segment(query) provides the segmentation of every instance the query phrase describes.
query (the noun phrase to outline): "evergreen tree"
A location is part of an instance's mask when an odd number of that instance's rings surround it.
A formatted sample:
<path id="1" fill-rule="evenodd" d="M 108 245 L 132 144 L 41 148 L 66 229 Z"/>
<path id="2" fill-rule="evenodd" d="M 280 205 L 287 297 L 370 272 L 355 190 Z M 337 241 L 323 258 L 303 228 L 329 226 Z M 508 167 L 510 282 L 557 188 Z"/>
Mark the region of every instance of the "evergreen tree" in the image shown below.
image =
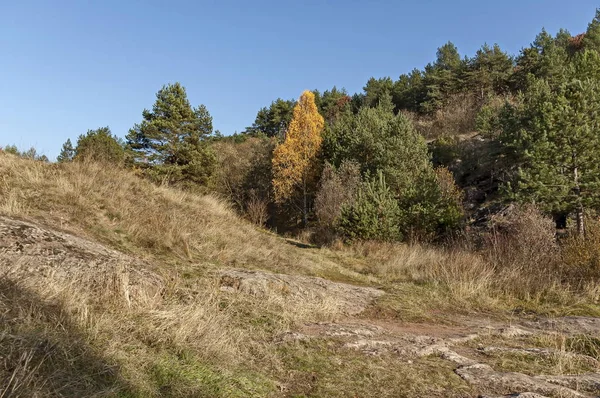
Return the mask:
<path id="1" fill-rule="evenodd" d="M 404 189 L 398 200 L 400 209 L 399 218 L 399 229 L 404 236 L 412 240 L 429 241 L 449 231 L 455 230 L 459 227 L 464 214 L 462 203 L 463 196 L 461 191 L 456 185 L 452 173 L 445 168 L 428 168 L 418 178 L 413 180 L 409 186 Z"/>
<path id="2" fill-rule="evenodd" d="M 378 106 L 374 108 L 361 108 L 357 115 L 347 112 L 324 134 L 323 153 L 326 160 L 338 168 L 344 160 L 352 160 L 360 164 L 362 173 L 373 176 L 382 171 L 389 186 L 396 192 L 404 186 L 424 169 L 429 167 L 429 158 L 427 146 L 423 137 L 415 131 L 410 121 L 403 114 L 395 115 L 390 95 L 382 99 Z"/>
<path id="3" fill-rule="evenodd" d="M 413 112 L 417 112 L 421 110 L 421 104 L 425 101 L 426 93 L 423 78 L 423 74 L 419 69 L 415 69 L 409 74 L 402 74 L 394 84 L 393 93 L 393 101 L 396 107 L 396 110 L 408 110 Z"/>
<path id="4" fill-rule="evenodd" d="M 507 105 L 504 118 L 504 131 L 500 139 L 520 158 L 521 164 L 516 184 L 510 185 L 509 190 L 517 199 L 534 202 L 548 212 L 557 214 L 574 212 L 577 216 L 578 232 L 583 233 L 583 212 L 585 207 L 600 209 L 600 134 L 600 54 L 588 50 L 578 55 L 561 82 L 557 85 L 556 76 L 551 79 L 535 79 L 521 99 L 521 103 L 516 106 Z"/>
<path id="5" fill-rule="evenodd" d="M 147 171 L 152 178 L 173 183 L 181 183 L 191 187 L 198 184 L 205 185 L 214 171 L 215 157 L 208 147 L 206 141 L 213 132 L 212 118 L 204 105 L 193 108 L 190 104 L 184 87 L 178 83 L 163 86 L 156 95 L 156 100 L 152 110 L 143 110 L 143 121 L 132 128 L 127 135 L 127 146 L 132 155 L 134 163 Z"/>
<path id="6" fill-rule="evenodd" d="M 392 241 L 401 239 L 399 227 L 399 218 L 400 210 L 397 202 L 391 190 L 387 185 L 382 172 L 378 172 L 377 178 L 375 178 L 362 184 L 356 199 L 350 203 L 342 206 L 338 229 L 341 235 L 350 240 L 369 240 Z"/>
<path id="7" fill-rule="evenodd" d="M 291 100 L 284 100 L 279 97 L 276 101 L 272 102 L 270 106 L 262 108 L 257 114 L 255 121 L 252 126 L 246 129 L 246 133 L 256 135 L 260 133 L 264 134 L 268 137 L 278 137 L 283 139 L 286 131 L 292 118 L 295 101 Z"/>
<path id="8" fill-rule="evenodd" d="M 391 96 L 393 92 L 393 87 L 394 85 L 392 79 L 388 77 L 379 79 L 376 79 L 372 77 L 368 81 L 364 88 L 364 96 L 362 106 L 371 107 L 376 107 L 384 97 Z"/>
<path id="9" fill-rule="evenodd" d="M 485 44 L 469 62 L 468 68 L 466 74 L 467 84 L 479 99 L 480 101 L 484 101 L 490 94 L 502 94 L 508 91 L 509 85 L 509 80 L 513 67 L 513 62 L 510 56 L 501 50 L 497 43 L 492 47 Z"/>
<path id="10" fill-rule="evenodd" d="M 57 158 L 57 162 L 61 163 L 64 162 L 68 162 L 72 161 L 75 155 L 75 151 L 72 145 L 71 139 L 67 139 L 67 140 L 63 145 L 60 153 Z"/>
<path id="11" fill-rule="evenodd" d="M 107 127 L 103 127 L 95 130 L 90 130 L 84 135 L 80 135 L 78 139 L 73 158 L 75 160 L 89 160 L 119 164 L 124 161 L 125 155 L 124 146 L 120 139 L 112 135 L 111 130 Z"/>
<path id="12" fill-rule="evenodd" d="M 517 59 L 515 72 L 512 77 L 513 85 L 515 89 L 523 91 L 527 90 L 527 85 L 532 79 L 539 78 L 545 79 L 552 85 L 560 84 L 563 78 L 565 72 L 565 68 L 570 64 L 570 46 L 569 42 L 570 34 L 562 29 L 554 39 L 544 28 L 536 37 L 534 41 L 530 47 L 522 50 L 521 54 Z"/>
<path id="13" fill-rule="evenodd" d="M 600 52 L 600 9 L 596 10 L 595 18 L 589 24 L 583 39 L 583 45 L 585 49 L 593 50 L 599 52 Z"/>
<path id="14" fill-rule="evenodd" d="M 425 68 L 423 82 L 426 92 L 426 96 L 421 106 L 421 110 L 426 113 L 432 113 L 443 105 L 446 98 L 450 95 L 458 90 L 460 86 L 460 82 L 459 78 L 466 63 L 461 59 L 456 47 L 453 43 L 449 42 L 437 49 L 437 60 L 432 64 L 428 64 Z"/>
<path id="15" fill-rule="evenodd" d="M 333 124 L 341 115 L 341 114 L 350 109 L 351 103 L 351 97 L 349 97 L 345 89 L 338 90 L 335 86 L 330 90 L 326 90 L 321 96 L 315 89 L 315 101 L 321 114 L 324 118 L 326 123 L 329 125 Z"/>

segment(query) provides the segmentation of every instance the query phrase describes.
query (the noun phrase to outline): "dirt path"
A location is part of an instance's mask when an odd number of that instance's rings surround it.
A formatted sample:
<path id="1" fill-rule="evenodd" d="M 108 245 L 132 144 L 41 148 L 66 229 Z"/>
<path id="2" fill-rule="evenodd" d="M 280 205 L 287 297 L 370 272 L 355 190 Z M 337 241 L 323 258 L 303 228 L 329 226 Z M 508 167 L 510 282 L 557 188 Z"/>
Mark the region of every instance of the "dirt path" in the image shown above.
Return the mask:
<path id="1" fill-rule="evenodd" d="M 596 397 L 600 396 L 600 364 L 596 358 L 587 354 L 570 351 L 563 347 L 539 347 L 542 340 L 563 340 L 587 336 L 592 339 L 600 335 L 600 318 L 568 317 L 554 319 L 528 320 L 512 325 L 493 324 L 487 320 L 469 319 L 466 325 L 446 326 L 434 324 L 416 324 L 361 320 L 341 323 L 321 323 L 306 325 L 298 331 L 281 336 L 282 341 L 325 338 L 340 340 L 348 349 L 359 350 L 367 356 L 392 354 L 407 362 L 423 356 L 438 356 L 454 364 L 456 373 L 467 382 L 486 391 L 498 392 L 502 395 L 480 395 L 484 397 Z M 576 373 L 531 374 L 497 369 L 494 365 L 496 358 L 514 357 L 524 362 L 544 360 L 550 363 L 564 361 L 581 365 Z"/>
<path id="2" fill-rule="evenodd" d="M 600 318 L 582 317 L 566 317 L 551 319 L 517 319 L 507 322 L 475 317 L 455 317 L 452 326 L 428 323 L 405 323 L 388 320 L 357 319 L 350 316 L 341 322 L 308 324 L 279 336 L 277 340 L 281 343 L 313 339 L 335 340 L 348 349 L 360 351 L 366 356 L 394 355 L 400 360 L 409 362 L 427 356 L 436 356 L 452 363 L 456 374 L 478 390 L 491 393 L 480 397 L 600 397 L 600 365 L 597 358 L 600 350 Z M 368 306 L 369 302 L 385 293 L 376 289 L 359 287 L 314 278 L 272 274 L 259 271 L 225 270 L 221 281 L 223 290 L 254 295 L 278 293 L 292 296 L 296 300 L 321 294 L 336 297 L 346 315 L 355 315 Z"/>

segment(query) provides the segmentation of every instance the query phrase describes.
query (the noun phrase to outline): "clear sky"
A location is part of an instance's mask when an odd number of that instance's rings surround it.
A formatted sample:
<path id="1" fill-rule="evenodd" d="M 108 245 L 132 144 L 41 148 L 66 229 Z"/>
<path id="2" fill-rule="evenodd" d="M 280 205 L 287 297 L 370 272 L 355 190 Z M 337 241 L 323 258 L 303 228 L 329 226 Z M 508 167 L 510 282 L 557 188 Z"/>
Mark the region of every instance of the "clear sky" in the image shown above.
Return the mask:
<path id="1" fill-rule="evenodd" d="M 506 0 L 501 2 L 476 0 L 367 1 L 345 0 L 323 1 L 294 1 L 72 0 L 0 0 L 0 145 L 15 144 L 22 149 L 34 146 L 42 153 L 54 159 L 67 137 L 73 139 L 90 129 L 108 125 L 116 135 L 124 136 L 133 124 L 140 121 L 142 109 L 152 107 L 156 92 L 163 84 L 179 81 L 185 86 L 192 105 L 205 104 L 214 118 L 214 127 L 227 135 L 241 130 L 253 123 L 257 110 L 277 98 L 297 98 L 303 89 L 345 88 L 351 93 L 361 91 L 369 77 L 398 76 L 433 60 L 437 47 L 451 40 L 463 55 L 472 55 L 484 43 L 497 43 L 512 55 L 531 42 L 543 26 L 552 34 L 562 27 L 574 34 L 583 32 L 600 4 L 591 0 Z"/>

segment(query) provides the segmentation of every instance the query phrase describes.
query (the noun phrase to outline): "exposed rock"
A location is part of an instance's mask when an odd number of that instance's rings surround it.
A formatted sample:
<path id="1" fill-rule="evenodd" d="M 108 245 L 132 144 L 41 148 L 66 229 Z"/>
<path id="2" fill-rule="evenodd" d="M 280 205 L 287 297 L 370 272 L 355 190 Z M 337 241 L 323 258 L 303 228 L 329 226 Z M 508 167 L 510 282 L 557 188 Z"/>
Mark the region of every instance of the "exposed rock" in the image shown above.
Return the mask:
<path id="1" fill-rule="evenodd" d="M 590 356 L 564 351 L 546 348 L 518 348 L 502 347 L 488 346 L 480 349 L 480 351 L 486 354 L 503 353 L 510 353 L 520 355 L 525 355 L 535 357 L 542 357 L 549 358 L 559 356 L 579 359 L 577 360 L 583 361 L 593 366 L 598 366 L 598 360 Z"/>
<path id="2" fill-rule="evenodd" d="M 543 376 L 535 376 L 536 379 L 540 379 L 555 384 L 560 385 L 574 389 L 580 389 L 592 392 L 600 396 L 600 374 L 596 373 L 586 373 L 588 374 L 574 375 Z"/>
<path id="3" fill-rule="evenodd" d="M 471 384 L 480 385 L 497 390 L 508 389 L 515 391 L 530 391 L 546 395 L 558 396 L 566 398 L 586 397 L 586 395 L 572 389 L 551 383 L 539 378 L 535 378 L 524 374 L 512 372 L 500 372 L 496 371 L 488 364 L 478 364 L 460 367 L 455 371 L 460 377 Z"/>
<path id="4" fill-rule="evenodd" d="M 136 259 L 92 241 L 26 221 L 0 216 L 0 275 L 22 281 L 34 281 L 48 283 L 53 279 L 58 280 L 77 281 L 77 289 L 97 290 L 99 294 L 118 294 L 130 306 L 142 301 L 147 302 L 160 296 L 163 286 L 162 278 L 148 270 L 148 266 Z"/>
<path id="5" fill-rule="evenodd" d="M 385 293 L 381 290 L 373 288 L 333 282 L 317 277 L 277 274 L 261 271 L 234 269 L 222 270 L 220 280 L 221 290 L 231 292 L 240 292 L 261 297 L 267 297 L 272 294 L 284 296 L 300 300 L 305 299 L 326 299 L 338 307 L 340 311 L 349 315 L 355 315 L 361 312 L 375 299 Z"/>
<path id="6" fill-rule="evenodd" d="M 516 337 L 532 335 L 533 333 L 524 329 L 513 326 L 510 326 L 505 328 L 501 328 L 499 331 L 499 335 L 505 338 L 512 338 Z"/>
<path id="7" fill-rule="evenodd" d="M 528 321 L 524 323 L 528 326 L 539 330 L 550 331 L 555 331 L 567 334 L 588 334 L 598 336 L 600 336 L 600 318 L 576 316 L 567 316 L 569 317 L 548 318 L 535 321 Z"/>
<path id="8" fill-rule="evenodd" d="M 480 329 L 470 318 L 470 325 L 479 333 L 468 333 L 469 328 L 456 327 L 452 328 L 445 327 L 444 334 L 438 333 L 439 325 L 413 325 L 404 327 L 387 325 L 388 327 L 371 325 L 362 321 L 347 324 L 325 323 L 306 325 L 303 330 L 304 336 L 341 339 L 344 347 L 361 351 L 367 355 L 395 354 L 410 362 L 415 358 L 434 355 L 456 364 L 456 373 L 466 381 L 485 390 L 513 392 L 513 395 L 500 395 L 496 397 L 519 397 L 530 398 L 551 396 L 570 397 L 589 397 L 588 392 L 597 396 L 600 392 L 600 375 L 593 373 L 582 375 L 556 376 L 531 376 L 515 372 L 497 372 L 489 365 L 469 357 L 469 352 L 473 352 L 473 348 L 465 347 L 465 344 L 482 337 L 497 336 L 502 340 L 531 335 L 535 333 L 518 326 L 490 325 Z M 479 349 L 481 353 L 492 355 L 496 353 L 511 353 L 541 357 L 550 357 L 560 355 L 586 361 L 591 366 L 598 367 L 598 361 L 592 357 L 571 352 L 539 347 L 521 348 L 490 346 L 484 346 Z M 580 319 L 577 324 L 593 324 L 593 317 L 591 322 L 586 322 Z M 495 397 L 489 394 L 488 398 Z"/>

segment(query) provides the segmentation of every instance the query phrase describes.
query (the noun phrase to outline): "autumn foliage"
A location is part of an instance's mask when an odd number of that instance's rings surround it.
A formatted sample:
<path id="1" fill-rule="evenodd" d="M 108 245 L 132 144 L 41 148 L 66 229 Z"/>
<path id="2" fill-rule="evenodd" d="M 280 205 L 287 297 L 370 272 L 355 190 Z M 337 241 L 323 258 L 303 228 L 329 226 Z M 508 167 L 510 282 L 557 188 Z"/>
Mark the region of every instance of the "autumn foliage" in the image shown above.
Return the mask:
<path id="1" fill-rule="evenodd" d="M 290 199 L 296 194 L 301 193 L 303 200 L 303 218 L 305 223 L 307 215 L 309 190 L 317 178 L 318 163 L 317 156 L 321 147 L 322 139 L 322 132 L 324 128 L 324 119 L 320 114 L 315 103 L 315 94 L 310 91 L 304 91 L 298 101 L 294 109 L 293 114 L 284 142 L 276 147 L 273 154 L 273 186 L 276 202 L 282 203 Z"/>

